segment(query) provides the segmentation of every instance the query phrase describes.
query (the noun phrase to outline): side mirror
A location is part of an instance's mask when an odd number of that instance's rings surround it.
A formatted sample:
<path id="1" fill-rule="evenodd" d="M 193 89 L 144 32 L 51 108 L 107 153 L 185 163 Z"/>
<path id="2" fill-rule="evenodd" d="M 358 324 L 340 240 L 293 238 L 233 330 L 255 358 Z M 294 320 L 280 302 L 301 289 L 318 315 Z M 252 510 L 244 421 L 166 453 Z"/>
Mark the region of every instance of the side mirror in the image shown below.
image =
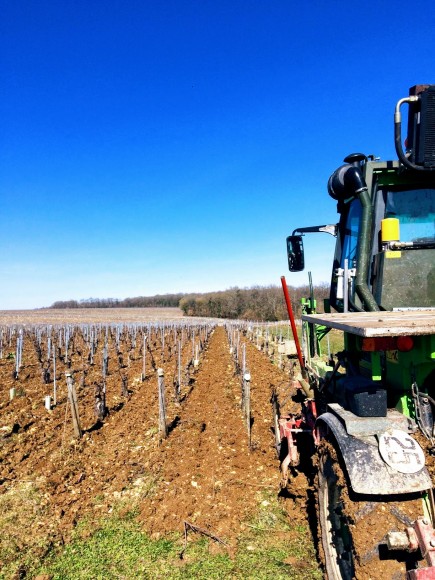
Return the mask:
<path id="1" fill-rule="evenodd" d="M 298 272 L 304 270 L 304 252 L 302 236 L 300 235 L 293 235 L 286 238 L 287 246 L 288 264 L 290 272 Z"/>

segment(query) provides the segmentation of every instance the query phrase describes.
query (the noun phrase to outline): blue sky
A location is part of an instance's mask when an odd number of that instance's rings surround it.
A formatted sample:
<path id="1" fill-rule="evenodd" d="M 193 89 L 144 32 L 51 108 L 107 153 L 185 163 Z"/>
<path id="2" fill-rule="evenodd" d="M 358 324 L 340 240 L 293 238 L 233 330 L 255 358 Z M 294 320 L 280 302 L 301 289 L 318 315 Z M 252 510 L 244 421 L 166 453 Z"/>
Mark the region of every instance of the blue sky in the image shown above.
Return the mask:
<path id="1" fill-rule="evenodd" d="M 303 284 L 310 269 L 315 282 L 329 281 L 334 239 L 325 233 L 305 237 L 307 271 L 298 275 L 287 272 L 285 239 L 296 227 L 336 222 L 335 204 L 326 193 L 327 178 L 348 153 L 358 151 L 387 158 L 395 157 L 393 142 L 393 114 L 396 101 L 414 84 L 435 83 L 434 48 L 435 3 L 431 0 L 368 3 L 316 0 L 301 3 L 290 0 L 99 0 L 1 0 L 0 37 L 0 277 L 0 309 L 46 307 L 56 300 L 137 296 L 160 293 L 220 290 L 234 286 L 279 284 L 284 273 L 289 284 Z"/>

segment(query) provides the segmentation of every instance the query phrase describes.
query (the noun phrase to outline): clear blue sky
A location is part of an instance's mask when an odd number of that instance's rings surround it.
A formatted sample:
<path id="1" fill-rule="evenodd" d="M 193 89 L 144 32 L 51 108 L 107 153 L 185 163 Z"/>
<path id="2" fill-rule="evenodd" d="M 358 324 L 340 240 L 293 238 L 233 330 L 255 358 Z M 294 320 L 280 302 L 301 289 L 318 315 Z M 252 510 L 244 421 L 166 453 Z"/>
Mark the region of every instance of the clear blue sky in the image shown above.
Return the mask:
<path id="1" fill-rule="evenodd" d="M 284 273 L 289 284 L 304 284 L 308 274 L 290 275 L 286 266 L 285 238 L 295 227 L 336 222 L 335 204 L 326 193 L 327 178 L 348 153 L 357 151 L 393 158 L 393 114 L 396 101 L 414 84 L 435 82 L 435 2 L 426 0 L 363 3 L 333 0 L 118 0 L 1 0 L 0 31 L 0 277 L 0 309 L 46 307 L 56 300 L 137 296 L 161 293 L 220 290 L 233 286 L 277 284 Z M 316 282 L 329 281 L 333 238 L 324 233 L 305 237 L 307 267 Z"/>

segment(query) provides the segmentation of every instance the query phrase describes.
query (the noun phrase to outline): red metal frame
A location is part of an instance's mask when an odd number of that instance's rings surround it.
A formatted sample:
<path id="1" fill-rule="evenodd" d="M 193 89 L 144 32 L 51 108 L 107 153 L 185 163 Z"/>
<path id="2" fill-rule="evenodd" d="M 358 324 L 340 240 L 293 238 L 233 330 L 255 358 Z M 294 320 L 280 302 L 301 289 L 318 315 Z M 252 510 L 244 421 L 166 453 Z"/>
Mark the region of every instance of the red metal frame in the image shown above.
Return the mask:
<path id="1" fill-rule="evenodd" d="M 315 428 L 315 423 L 317 416 L 316 404 L 314 400 L 310 399 L 305 402 L 302 411 L 302 416 L 297 418 L 293 414 L 279 420 L 280 441 L 286 440 L 288 453 L 282 461 L 281 468 L 284 483 L 287 483 L 288 471 L 289 467 L 299 465 L 299 452 L 297 448 L 296 433 L 310 433 L 313 437 L 316 446 L 319 441 L 317 431 Z"/>
<path id="2" fill-rule="evenodd" d="M 435 580 L 435 531 L 433 527 L 427 519 L 417 519 L 414 523 L 412 527 L 407 529 L 408 535 L 410 539 L 409 551 L 414 551 L 419 548 L 422 555 L 425 559 L 428 565 L 427 567 L 415 569 L 408 572 L 407 577 L 408 580 Z"/>
<path id="3" fill-rule="evenodd" d="M 281 281 L 289 318 L 296 347 L 298 359 L 299 361 L 302 374 L 304 377 L 305 371 L 305 364 L 301 349 L 296 327 L 294 315 L 289 294 L 287 285 L 286 280 L 284 276 L 282 276 Z"/>

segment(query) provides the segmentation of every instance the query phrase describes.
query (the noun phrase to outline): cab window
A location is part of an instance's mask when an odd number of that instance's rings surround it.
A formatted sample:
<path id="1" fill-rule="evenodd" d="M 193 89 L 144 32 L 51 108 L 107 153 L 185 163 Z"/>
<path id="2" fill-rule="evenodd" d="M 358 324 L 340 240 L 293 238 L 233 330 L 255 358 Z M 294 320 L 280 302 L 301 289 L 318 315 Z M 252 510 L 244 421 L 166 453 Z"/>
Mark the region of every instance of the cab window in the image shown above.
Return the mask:
<path id="1" fill-rule="evenodd" d="M 348 267 L 352 268 L 356 266 L 357 250 L 359 226 L 362 212 L 362 207 L 359 200 L 356 199 L 351 202 L 344 232 L 343 247 L 343 251 L 342 251 L 340 267 L 344 269 L 344 261 L 348 259 Z"/>
<path id="2" fill-rule="evenodd" d="M 423 189 L 406 189 L 385 192 L 385 217 L 394 217 L 399 219 L 400 227 L 400 237 L 401 241 L 426 242 L 431 242 L 435 241 L 435 189 L 431 188 Z"/>

